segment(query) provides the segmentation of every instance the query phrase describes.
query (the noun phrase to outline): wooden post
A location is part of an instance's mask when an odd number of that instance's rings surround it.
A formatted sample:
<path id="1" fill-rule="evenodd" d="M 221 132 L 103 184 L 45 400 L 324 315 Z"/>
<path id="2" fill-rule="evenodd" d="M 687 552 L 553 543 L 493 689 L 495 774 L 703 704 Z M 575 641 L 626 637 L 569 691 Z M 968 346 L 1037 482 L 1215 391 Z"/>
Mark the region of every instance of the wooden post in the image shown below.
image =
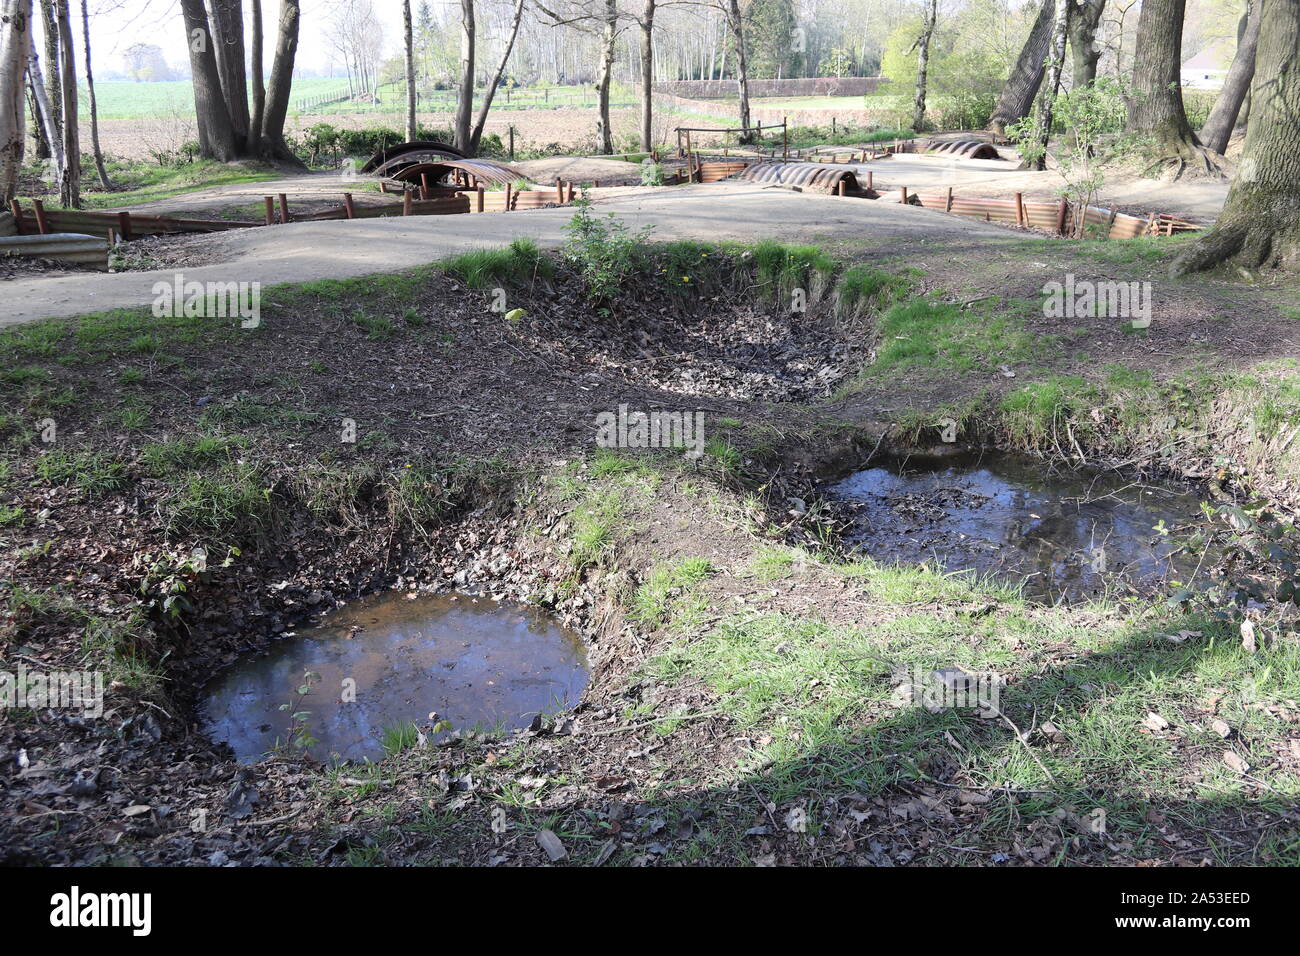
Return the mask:
<path id="1" fill-rule="evenodd" d="M 33 205 L 39 234 L 45 235 L 50 233 L 45 211 L 42 201 L 34 198 Z"/>
<path id="2" fill-rule="evenodd" d="M 515 129 L 512 123 L 508 128 L 508 138 L 509 142 L 508 151 L 509 158 L 513 161 L 515 157 Z"/>
<path id="3" fill-rule="evenodd" d="M 485 189 L 482 185 L 476 186 L 476 212 L 480 213 L 484 212 L 485 196 Z"/>
<path id="4" fill-rule="evenodd" d="M 409 185 L 403 191 L 403 199 L 402 203 L 403 207 L 402 216 L 409 216 L 412 214 L 413 192 Z"/>
<path id="5" fill-rule="evenodd" d="M 264 196 L 264 219 L 265 225 L 269 225 L 273 224 L 275 220 L 274 205 L 274 199 L 270 196 Z"/>
<path id="6" fill-rule="evenodd" d="M 945 212 L 951 212 L 953 201 L 953 190 L 952 186 L 948 186 L 946 191 L 945 208 Z"/>
<path id="7" fill-rule="evenodd" d="M 355 211 L 354 207 L 353 194 L 348 191 L 343 194 L 345 214 L 346 218 L 350 220 L 355 218 Z"/>
<path id="8" fill-rule="evenodd" d="M 788 116 L 783 116 L 783 122 L 782 126 L 783 132 L 783 160 L 788 160 L 789 156 L 788 151 Z"/>
<path id="9" fill-rule="evenodd" d="M 511 183 L 507 182 L 505 188 L 505 198 L 504 211 L 511 211 L 511 202 L 513 187 Z"/>
<path id="10" fill-rule="evenodd" d="M 421 183 L 420 187 L 421 195 L 421 199 L 427 201 L 430 197 L 430 186 L 428 173 L 421 173 Z"/>
<path id="11" fill-rule="evenodd" d="M 1014 195 L 1016 214 L 1016 219 L 1017 225 L 1022 226 L 1026 225 L 1026 218 L 1023 200 L 1023 194 L 1017 191 Z"/>
<path id="12" fill-rule="evenodd" d="M 686 156 L 689 163 L 689 159 L 691 151 L 691 146 L 690 131 L 688 128 L 685 132 L 685 144 Z"/>
<path id="13" fill-rule="evenodd" d="M 132 235 L 131 229 L 130 214 L 127 210 L 119 213 L 119 233 L 123 242 L 127 242 L 131 241 Z"/>
<path id="14" fill-rule="evenodd" d="M 9 201 L 10 209 L 15 221 L 17 234 L 23 234 L 22 210 L 19 202 L 16 198 Z"/>
<path id="15" fill-rule="evenodd" d="M 868 170 L 867 175 L 867 189 L 870 191 L 874 191 L 874 171 Z"/>
<path id="16" fill-rule="evenodd" d="M 837 185 L 837 193 L 839 197 L 844 197 L 846 194 L 846 179 L 841 178 Z"/>
<path id="17" fill-rule="evenodd" d="M 901 191 L 901 204 L 907 205 L 908 201 L 908 196 L 907 187 L 903 186 L 904 187 L 900 187 Z"/>
<path id="18" fill-rule="evenodd" d="M 1063 195 L 1058 202 L 1057 219 L 1057 231 L 1058 235 L 1064 235 L 1068 210 L 1068 202 Z"/>
<path id="19" fill-rule="evenodd" d="M 287 198 L 287 194 L 281 193 L 278 196 L 281 222 L 287 224 L 290 220 Z"/>

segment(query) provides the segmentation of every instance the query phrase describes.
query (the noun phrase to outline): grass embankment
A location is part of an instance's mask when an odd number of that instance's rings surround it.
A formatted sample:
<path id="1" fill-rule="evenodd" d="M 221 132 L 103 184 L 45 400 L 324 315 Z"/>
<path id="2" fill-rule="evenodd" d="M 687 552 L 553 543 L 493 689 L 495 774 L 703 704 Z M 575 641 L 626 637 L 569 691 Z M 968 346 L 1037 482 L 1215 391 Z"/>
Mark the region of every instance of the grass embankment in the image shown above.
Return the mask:
<path id="1" fill-rule="evenodd" d="M 610 386 L 605 402 L 623 401 L 628 384 L 575 364 L 563 336 L 552 353 L 515 333 L 576 315 L 585 330 L 643 315 L 653 286 L 665 307 L 707 310 L 729 289 L 782 322 L 834 318 L 847 335 L 876 337 L 876 354 L 827 418 L 895 423 L 898 432 L 926 440 L 939 413 L 957 412 L 966 435 L 992 435 L 1055 458 L 1228 455 L 1224 469 L 1243 484 L 1291 477 L 1300 397 L 1295 367 L 1277 358 L 1218 366 L 1150 361 L 1152 333 L 1120 336 L 1111 367 L 1078 374 L 1077 355 L 1111 345 L 1115 321 L 1099 316 L 1043 336 L 1040 298 L 1015 290 L 975 301 L 929 262 L 843 262 L 817 246 L 668 244 L 623 277 L 623 297 L 600 303 L 555 296 L 563 265 L 524 242 L 399 275 L 267 289 L 261 326 L 242 330 L 235 319 L 153 317 L 147 309 L 28 324 L 0 334 L 6 372 L 0 378 L 0 535 L 6 546 L 6 648 L 40 646 L 46 659 L 104 666 L 120 684 L 112 703 L 127 710 L 164 688 L 183 648 L 157 629 L 173 612 L 198 627 L 206 599 L 237 574 L 250 595 L 283 575 L 278 556 L 296 549 L 304 566 L 328 567 L 364 533 L 418 542 L 523 477 L 539 476 L 517 500 L 533 542 L 553 550 L 564 571 L 548 601 L 604 602 L 601 668 L 575 735 L 417 750 L 394 738 L 395 764 L 319 776 L 319 799 L 306 814 L 327 834 L 346 825 L 368 835 L 345 854 L 349 862 L 486 857 L 498 852 L 487 813 L 463 814 L 463 799 L 430 783 L 438 770 L 473 774 L 472 804 L 505 807 L 514 836 L 552 828 L 578 860 L 1094 863 L 1136 861 L 1298 863 L 1300 858 L 1286 815 L 1300 788 L 1292 720 L 1300 690 L 1300 658 L 1290 637 L 1247 652 L 1230 624 L 1168 607 L 1160 595 L 1065 607 L 1034 606 L 1000 583 L 844 558 L 818 524 L 792 517 L 766 469 L 832 437 L 806 427 L 812 408 L 710 415 L 706 453 L 696 465 L 665 455 L 589 454 L 589 436 L 565 425 L 589 414 L 578 392 Z M 997 711 L 926 711 L 897 698 L 898 673 L 955 666 L 998 675 Z M 487 308 L 498 287 L 539 313 L 512 320 Z M 412 558 L 379 546 L 365 551 L 400 573 Z M 635 818 L 613 826 L 610 799 L 639 805 Z M 1036 243 L 1021 252 L 1054 257 L 1066 244 Z M 647 394 L 689 405 L 689 394 Z"/>

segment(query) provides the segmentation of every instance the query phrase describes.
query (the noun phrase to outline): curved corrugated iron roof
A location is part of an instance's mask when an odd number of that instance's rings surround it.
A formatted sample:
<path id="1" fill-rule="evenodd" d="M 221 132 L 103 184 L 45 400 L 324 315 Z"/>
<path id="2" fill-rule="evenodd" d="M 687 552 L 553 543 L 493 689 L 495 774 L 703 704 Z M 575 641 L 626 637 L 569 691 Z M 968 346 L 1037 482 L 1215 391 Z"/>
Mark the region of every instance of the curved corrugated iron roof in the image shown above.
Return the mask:
<path id="1" fill-rule="evenodd" d="M 436 141 L 410 141 L 376 152 L 361 169 L 361 173 L 374 173 L 381 176 L 386 175 L 406 164 L 427 161 L 438 158 L 465 159 L 464 153 L 452 145 Z"/>
<path id="2" fill-rule="evenodd" d="M 752 165 L 736 175 L 735 179 L 765 184 L 776 184 L 796 186 L 828 192 L 836 192 L 842 180 L 845 184 L 844 189 L 849 192 L 861 191 L 852 169 L 815 163 L 794 163 L 770 161 Z"/>
<path id="3" fill-rule="evenodd" d="M 926 152 L 933 153 L 941 153 L 965 158 L 982 159 L 1001 159 L 1000 155 L 996 148 L 985 141 L 952 141 L 932 143 Z"/>
<path id="4" fill-rule="evenodd" d="M 419 180 L 423 174 L 428 174 L 432 181 L 440 182 L 457 169 L 464 171 L 477 180 L 487 183 L 502 185 L 528 181 L 527 175 L 513 167 L 490 160 L 472 159 L 453 160 L 448 159 L 431 162 L 419 162 L 403 167 L 390 178 L 402 182 L 414 182 Z"/>

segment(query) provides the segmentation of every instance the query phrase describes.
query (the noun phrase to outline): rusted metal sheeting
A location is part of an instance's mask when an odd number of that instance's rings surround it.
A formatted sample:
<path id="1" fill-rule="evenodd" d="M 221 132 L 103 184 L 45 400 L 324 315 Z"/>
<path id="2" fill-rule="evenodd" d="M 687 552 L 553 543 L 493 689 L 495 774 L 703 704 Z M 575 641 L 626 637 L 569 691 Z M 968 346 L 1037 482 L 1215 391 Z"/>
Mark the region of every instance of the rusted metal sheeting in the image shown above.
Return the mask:
<path id="1" fill-rule="evenodd" d="M 713 161 L 702 163 L 699 167 L 699 182 L 708 183 L 724 180 L 746 169 L 751 164 L 744 161 Z"/>
<path id="2" fill-rule="evenodd" d="M 980 159 L 1002 159 L 996 148 L 989 143 L 978 141 L 948 141 L 931 143 L 927 152 L 950 155 L 961 158 Z"/>
<path id="3" fill-rule="evenodd" d="M 381 176 L 388 175 L 395 170 L 411 163 L 443 159 L 465 159 L 464 153 L 452 145 L 436 141 L 411 141 L 376 152 L 361 169 L 361 173 L 373 173 Z"/>
<path id="4" fill-rule="evenodd" d="M 390 178 L 399 182 L 419 183 L 426 173 L 431 183 L 441 184 L 452 176 L 454 170 L 461 170 L 468 174 L 472 181 L 502 185 L 527 182 L 528 178 L 523 172 L 504 164 L 488 160 L 464 159 L 417 163 L 404 167 Z"/>
<path id="5" fill-rule="evenodd" d="M 844 190 L 851 193 L 861 191 L 853 170 L 813 163 L 764 162 L 748 167 L 735 176 L 740 180 L 773 185 L 777 184 L 795 186 L 833 193 L 839 190 L 839 184 L 844 181 Z"/>
<path id="6" fill-rule="evenodd" d="M 1055 232 L 1060 224 L 1068 235 L 1073 232 L 1077 210 L 1072 206 L 1067 207 L 1063 224 L 1059 201 L 1022 201 L 1023 222 L 1019 219 L 1015 200 L 966 198 L 941 194 L 913 194 L 914 199 L 923 206 L 961 216 L 995 222 L 1016 223 Z M 1089 226 L 1104 226 L 1110 239 L 1123 239 L 1197 229 L 1197 225 L 1162 215 L 1150 219 L 1132 216 L 1097 206 L 1088 206 L 1082 215 Z"/>
<path id="7" fill-rule="evenodd" d="M 38 258 L 93 266 L 101 270 L 108 270 L 108 244 L 103 238 L 83 234 L 69 233 L 54 233 L 42 235 L 12 236 L 0 238 L 0 256 L 14 256 Z"/>

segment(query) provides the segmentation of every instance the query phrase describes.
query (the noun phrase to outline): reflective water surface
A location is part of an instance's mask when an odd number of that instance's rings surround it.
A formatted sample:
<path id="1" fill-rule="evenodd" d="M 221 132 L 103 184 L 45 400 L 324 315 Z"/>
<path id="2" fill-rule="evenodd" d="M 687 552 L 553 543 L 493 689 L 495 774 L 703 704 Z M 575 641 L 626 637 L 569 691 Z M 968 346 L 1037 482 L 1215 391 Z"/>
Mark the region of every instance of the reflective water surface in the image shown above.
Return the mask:
<path id="1" fill-rule="evenodd" d="M 1152 586 L 1168 576 L 1186 578 L 1197 562 L 1184 555 L 1173 556 L 1170 538 L 1152 530 L 1162 521 L 1170 530 L 1184 527 L 1199 515 L 1198 496 L 1180 487 L 1140 483 L 1108 473 L 1050 472 L 1042 462 L 1001 455 L 968 460 L 914 458 L 857 472 L 829 487 L 830 494 L 850 504 L 856 521 L 848 539 L 874 558 L 897 563 L 935 562 L 949 570 L 974 570 L 1025 585 L 1027 595 L 1044 600 L 1077 600 L 1100 592 L 1108 585 Z"/>
<path id="2" fill-rule="evenodd" d="M 431 712 L 457 729 L 526 727 L 535 714 L 559 711 L 578 703 L 587 679 L 587 664 L 581 637 L 557 624 L 547 613 L 527 606 L 460 595 L 418 596 L 391 592 L 359 600 L 331 614 L 323 624 L 276 643 L 267 654 L 249 658 L 218 674 L 206 690 L 202 710 L 206 732 L 214 739 L 228 743 L 242 762 L 256 761 L 290 736 L 293 713 L 307 713 L 298 722 L 317 742 L 307 751 L 319 759 L 374 760 L 384 756 L 381 740 L 384 728 L 408 722 L 429 728 Z M 306 670 L 319 675 L 305 699 L 297 696 Z"/>

